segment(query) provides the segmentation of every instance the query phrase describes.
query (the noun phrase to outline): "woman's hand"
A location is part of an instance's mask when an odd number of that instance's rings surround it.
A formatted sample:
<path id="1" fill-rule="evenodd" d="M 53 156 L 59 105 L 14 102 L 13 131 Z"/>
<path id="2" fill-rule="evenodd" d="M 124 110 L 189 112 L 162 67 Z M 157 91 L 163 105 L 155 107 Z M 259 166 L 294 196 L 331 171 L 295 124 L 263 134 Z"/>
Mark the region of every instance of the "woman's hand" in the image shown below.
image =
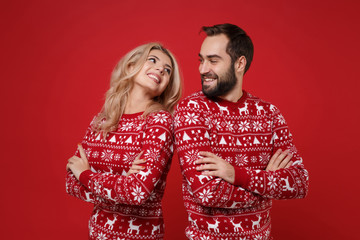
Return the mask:
<path id="1" fill-rule="evenodd" d="M 67 163 L 66 169 L 72 171 L 72 172 L 76 178 L 77 179 L 79 180 L 79 177 L 82 172 L 86 170 L 90 170 L 90 167 L 87 159 L 86 154 L 83 148 L 82 148 L 81 144 L 78 144 L 78 148 L 81 158 L 80 158 L 76 156 L 72 156 L 68 161 L 68 165 Z"/>
<path id="2" fill-rule="evenodd" d="M 291 151 L 288 149 L 284 151 L 283 151 L 280 149 L 279 148 L 271 158 L 265 170 L 268 171 L 273 171 L 281 169 L 290 167 L 292 164 L 291 158 L 293 157 L 292 154 L 288 153 Z"/>
<path id="3" fill-rule="evenodd" d="M 144 159 L 140 159 L 140 158 L 143 153 L 143 151 L 139 153 L 133 162 L 131 167 L 129 171 L 127 172 L 126 176 L 128 176 L 134 173 L 136 173 L 140 172 L 140 171 L 145 169 L 145 166 L 140 165 L 143 164 L 147 161 Z"/>
<path id="4" fill-rule="evenodd" d="M 202 171 L 202 175 L 219 177 L 232 184 L 234 183 L 235 179 L 235 171 L 233 166 L 232 165 L 216 155 L 210 152 L 200 152 L 199 155 L 204 157 L 195 161 L 195 164 L 203 164 L 199 166 L 197 166 L 196 170 L 201 171 Z"/>

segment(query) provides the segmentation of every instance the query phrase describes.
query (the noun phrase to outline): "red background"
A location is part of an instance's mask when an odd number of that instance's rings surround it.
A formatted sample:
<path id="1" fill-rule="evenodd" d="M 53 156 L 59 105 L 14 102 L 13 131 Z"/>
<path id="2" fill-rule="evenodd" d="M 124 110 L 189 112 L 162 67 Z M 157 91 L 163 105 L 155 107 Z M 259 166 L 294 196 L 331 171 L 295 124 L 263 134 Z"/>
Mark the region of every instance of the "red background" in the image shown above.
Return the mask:
<path id="1" fill-rule="evenodd" d="M 200 89 L 197 56 L 203 36 L 198 34 L 200 26 L 228 22 L 236 24 L 244 28 L 252 38 L 255 46 L 255 56 L 252 66 L 244 79 L 244 88 L 279 107 L 285 116 L 294 135 L 296 144 L 310 173 L 310 192 L 305 200 L 275 201 L 273 211 L 273 234 L 276 239 L 355 239 L 358 234 L 359 212 L 358 202 L 359 136 L 359 76 L 359 4 L 351 0 L 333 1 L 241 1 L 194 1 L 114 1 L 5 1 L 0 2 L 1 60 L 1 172 L 0 225 L 1 239 L 87 239 L 87 222 L 92 206 L 67 195 L 64 182 L 66 161 L 74 153 L 77 143 L 81 140 L 90 120 L 102 107 L 104 93 L 108 89 L 110 73 L 120 57 L 136 46 L 151 41 L 160 41 L 176 55 L 181 66 L 185 85 L 184 96 Z M 163 202 L 166 225 L 166 239 L 185 239 L 184 232 L 186 217 L 182 201 L 180 182 L 181 177 L 177 158 L 174 157 Z"/>

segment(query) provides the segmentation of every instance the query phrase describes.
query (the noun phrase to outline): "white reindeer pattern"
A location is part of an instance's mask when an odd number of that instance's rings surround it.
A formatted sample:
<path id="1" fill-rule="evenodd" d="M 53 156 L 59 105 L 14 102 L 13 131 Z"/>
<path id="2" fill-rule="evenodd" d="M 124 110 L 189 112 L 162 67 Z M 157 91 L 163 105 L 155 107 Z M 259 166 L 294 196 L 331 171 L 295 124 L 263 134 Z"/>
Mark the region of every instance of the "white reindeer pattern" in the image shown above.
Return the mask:
<path id="1" fill-rule="evenodd" d="M 107 217 L 107 221 L 104 226 L 105 228 L 108 224 L 110 230 L 114 229 L 113 228 L 113 226 L 116 220 L 117 220 L 117 216 L 115 215 L 114 214 L 114 218 L 115 219 L 111 220 L 108 218 Z"/>
<path id="2" fill-rule="evenodd" d="M 252 222 L 252 229 L 255 229 L 255 225 L 257 228 L 260 228 L 260 220 L 263 218 L 261 216 L 257 214 L 258 220 L 256 221 L 251 220 Z"/>
<path id="3" fill-rule="evenodd" d="M 261 111 L 264 111 L 265 113 L 264 107 L 262 106 L 257 105 L 259 104 L 259 102 L 255 102 L 255 103 L 257 110 L 257 115 L 261 115 Z"/>
<path id="4" fill-rule="evenodd" d="M 201 184 L 203 184 L 202 180 L 204 179 L 209 180 L 212 178 L 210 176 L 200 175 L 196 175 L 198 178 Z"/>
<path id="5" fill-rule="evenodd" d="M 239 109 L 239 115 L 242 115 L 242 112 L 246 113 L 244 114 L 249 114 L 248 108 L 248 104 L 249 103 L 245 102 L 245 106 L 241 108 L 237 108 Z"/>
<path id="6" fill-rule="evenodd" d="M 283 180 L 285 182 L 285 186 L 283 186 L 283 191 L 290 191 L 292 192 L 296 189 L 292 187 L 291 187 L 289 183 L 288 177 L 280 179 Z"/>
<path id="7" fill-rule="evenodd" d="M 215 224 L 212 224 L 207 222 L 208 226 L 208 231 L 210 231 L 210 229 L 213 229 L 213 231 L 219 233 L 219 223 L 220 223 L 216 217 L 215 219 Z"/>
<path id="8" fill-rule="evenodd" d="M 229 112 L 228 107 L 224 107 L 220 105 L 216 102 L 215 101 L 216 105 L 220 108 L 219 109 L 223 115 L 224 110 L 225 111 L 229 114 Z"/>
<path id="9" fill-rule="evenodd" d="M 160 233 L 160 224 L 156 226 L 155 225 L 151 225 L 153 226 L 152 233 L 151 232 L 152 236 L 155 232 L 155 231 L 159 231 L 157 232 Z"/>
<path id="10" fill-rule="evenodd" d="M 141 175 L 140 179 L 143 181 L 145 181 L 147 177 L 151 172 L 151 169 L 147 170 L 149 171 L 143 172 L 145 171 L 141 171 L 137 174 Z"/>
<path id="11" fill-rule="evenodd" d="M 230 222 L 233 224 L 234 228 L 234 232 L 239 232 L 239 229 L 240 227 L 243 232 L 244 230 L 241 225 L 242 222 L 241 221 L 238 223 L 234 223 L 234 218 L 230 218 Z"/>
<path id="12" fill-rule="evenodd" d="M 141 224 L 139 225 L 134 225 L 133 222 L 137 219 L 135 218 L 130 218 L 132 219 L 128 221 L 129 223 L 129 227 L 127 231 L 127 233 L 132 233 L 133 229 L 134 230 L 138 232 L 135 234 L 139 234 Z"/>

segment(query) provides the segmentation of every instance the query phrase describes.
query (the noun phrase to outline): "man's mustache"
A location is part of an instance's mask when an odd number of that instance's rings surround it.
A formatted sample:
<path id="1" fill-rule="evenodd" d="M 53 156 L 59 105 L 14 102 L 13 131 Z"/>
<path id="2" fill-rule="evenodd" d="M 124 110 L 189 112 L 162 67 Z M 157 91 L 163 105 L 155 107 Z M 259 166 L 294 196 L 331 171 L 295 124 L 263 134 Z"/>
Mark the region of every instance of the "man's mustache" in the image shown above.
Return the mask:
<path id="1" fill-rule="evenodd" d="M 216 78 L 217 80 L 218 76 L 216 74 L 212 73 L 208 73 L 204 74 L 201 74 L 201 79 L 203 80 L 205 78 Z"/>

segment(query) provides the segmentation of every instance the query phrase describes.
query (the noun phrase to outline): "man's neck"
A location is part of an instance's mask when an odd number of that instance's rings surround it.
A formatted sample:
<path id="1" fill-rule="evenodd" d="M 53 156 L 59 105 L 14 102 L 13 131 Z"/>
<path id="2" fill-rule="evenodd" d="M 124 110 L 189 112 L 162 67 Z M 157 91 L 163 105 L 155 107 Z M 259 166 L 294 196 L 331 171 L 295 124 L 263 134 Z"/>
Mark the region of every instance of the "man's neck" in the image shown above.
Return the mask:
<path id="1" fill-rule="evenodd" d="M 242 79 L 240 80 L 238 80 L 236 84 L 229 92 L 224 95 L 218 97 L 224 100 L 232 102 L 236 102 L 241 98 L 243 94 L 242 87 Z"/>

